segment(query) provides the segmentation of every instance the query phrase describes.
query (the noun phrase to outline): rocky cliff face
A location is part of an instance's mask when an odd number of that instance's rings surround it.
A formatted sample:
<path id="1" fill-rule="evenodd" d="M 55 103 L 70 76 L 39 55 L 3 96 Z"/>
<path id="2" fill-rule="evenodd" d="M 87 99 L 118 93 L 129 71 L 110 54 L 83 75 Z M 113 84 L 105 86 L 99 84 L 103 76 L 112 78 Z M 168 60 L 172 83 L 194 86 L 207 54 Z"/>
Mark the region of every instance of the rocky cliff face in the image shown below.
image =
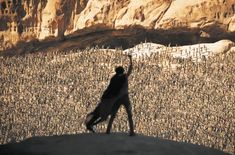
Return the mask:
<path id="1" fill-rule="evenodd" d="M 201 0 L 193 1 L 171 0 L 0 0 L 0 39 L 2 44 L 0 48 L 3 49 L 10 47 L 20 41 L 31 41 L 37 39 L 41 40 L 51 38 L 63 39 L 66 36 L 76 36 L 93 32 L 108 30 L 119 30 L 118 33 L 113 33 L 113 36 L 128 35 L 133 37 L 133 34 L 149 32 L 164 36 L 166 34 L 189 34 L 190 37 L 196 36 L 206 38 L 211 38 L 224 37 L 234 35 L 235 29 L 235 0 Z M 127 31 L 120 31 L 120 30 L 129 30 Z M 144 38 L 141 34 L 140 38 Z M 140 29 L 145 31 L 140 31 Z"/>

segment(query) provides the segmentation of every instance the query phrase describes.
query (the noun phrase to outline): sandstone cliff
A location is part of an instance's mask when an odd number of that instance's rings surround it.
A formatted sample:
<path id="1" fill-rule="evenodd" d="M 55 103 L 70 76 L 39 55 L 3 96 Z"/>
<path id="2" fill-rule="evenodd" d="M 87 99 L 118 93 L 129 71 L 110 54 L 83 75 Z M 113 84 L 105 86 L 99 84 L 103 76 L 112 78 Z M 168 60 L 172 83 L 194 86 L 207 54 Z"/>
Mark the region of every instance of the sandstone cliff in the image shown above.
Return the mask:
<path id="1" fill-rule="evenodd" d="M 196 36 L 206 38 L 225 38 L 229 36 L 233 38 L 235 30 L 235 0 L 201 0 L 193 1 L 171 0 L 0 0 L 0 39 L 1 41 L 0 50 L 10 47 L 20 41 L 42 40 L 52 38 L 62 39 L 66 36 L 77 36 L 88 33 L 109 30 L 129 30 L 123 32 L 113 33 L 113 36 L 133 35 L 133 33 L 139 33 L 139 29 L 164 36 L 166 34 L 191 34 L 188 36 L 192 37 Z M 144 38 L 141 34 L 139 37 Z"/>

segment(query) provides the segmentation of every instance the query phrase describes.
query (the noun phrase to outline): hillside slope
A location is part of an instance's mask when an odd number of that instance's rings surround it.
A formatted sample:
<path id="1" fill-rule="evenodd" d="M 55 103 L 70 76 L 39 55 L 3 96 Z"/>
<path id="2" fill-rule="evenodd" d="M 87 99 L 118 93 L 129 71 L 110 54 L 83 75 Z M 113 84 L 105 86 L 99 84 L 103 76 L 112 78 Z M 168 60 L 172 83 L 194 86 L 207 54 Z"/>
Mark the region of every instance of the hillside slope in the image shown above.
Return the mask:
<path id="1" fill-rule="evenodd" d="M 37 155 L 41 154 L 52 155 L 95 155 L 102 155 L 106 154 L 119 155 L 130 155 L 134 154 L 145 155 L 183 155 L 230 155 L 220 151 L 213 149 L 187 143 L 184 143 L 161 139 L 157 138 L 138 135 L 134 137 L 129 137 L 127 134 L 117 133 L 109 135 L 103 134 L 89 134 L 67 135 L 60 136 L 42 137 L 33 137 L 19 143 L 13 144 L 4 145 L 0 146 L 0 150 L 1 154 L 8 155 L 16 155 L 20 154 L 29 155 Z"/>

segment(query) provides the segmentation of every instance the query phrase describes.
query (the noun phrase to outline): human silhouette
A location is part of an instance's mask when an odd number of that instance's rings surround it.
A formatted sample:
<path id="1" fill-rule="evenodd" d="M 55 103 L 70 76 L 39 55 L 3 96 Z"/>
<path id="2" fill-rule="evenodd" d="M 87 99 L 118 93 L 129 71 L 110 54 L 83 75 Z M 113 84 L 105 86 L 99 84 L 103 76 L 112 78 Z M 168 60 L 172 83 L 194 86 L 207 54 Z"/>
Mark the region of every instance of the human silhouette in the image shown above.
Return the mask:
<path id="1" fill-rule="evenodd" d="M 115 69 L 116 74 L 112 77 L 109 84 L 107 88 L 104 92 L 101 98 L 101 101 L 95 109 L 94 111 L 87 115 L 86 121 L 85 121 L 87 129 L 93 132 L 96 132 L 93 130 L 93 126 L 107 119 L 109 115 L 111 115 L 106 132 L 108 134 L 109 134 L 111 130 L 112 124 L 120 106 L 122 105 L 125 107 L 128 117 L 129 124 L 130 130 L 130 136 L 132 136 L 135 134 L 134 131 L 132 116 L 131 105 L 129 97 L 128 88 L 128 77 L 129 77 L 131 73 L 133 68 L 132 63 L 132 57 L 133 56 L 129 55 L 128 56 L 130 60 L 130 64 L 127 73 L 124 73 L 124 69 L 121 65 Z"/>

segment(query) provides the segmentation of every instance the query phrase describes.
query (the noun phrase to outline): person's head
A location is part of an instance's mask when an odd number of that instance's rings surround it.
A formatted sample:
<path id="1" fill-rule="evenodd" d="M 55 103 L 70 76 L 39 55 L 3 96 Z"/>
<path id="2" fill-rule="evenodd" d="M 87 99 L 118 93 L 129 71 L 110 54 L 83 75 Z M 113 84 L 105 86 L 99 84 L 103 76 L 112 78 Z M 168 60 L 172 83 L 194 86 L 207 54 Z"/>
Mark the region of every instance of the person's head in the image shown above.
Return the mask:
<path id="1" fill-rule="evenodd" d="M 118 74 L 119 75 L 124 73 L 124 68 L 121 66 L 117 67 L 115 69 L 116 74 Z"/>

